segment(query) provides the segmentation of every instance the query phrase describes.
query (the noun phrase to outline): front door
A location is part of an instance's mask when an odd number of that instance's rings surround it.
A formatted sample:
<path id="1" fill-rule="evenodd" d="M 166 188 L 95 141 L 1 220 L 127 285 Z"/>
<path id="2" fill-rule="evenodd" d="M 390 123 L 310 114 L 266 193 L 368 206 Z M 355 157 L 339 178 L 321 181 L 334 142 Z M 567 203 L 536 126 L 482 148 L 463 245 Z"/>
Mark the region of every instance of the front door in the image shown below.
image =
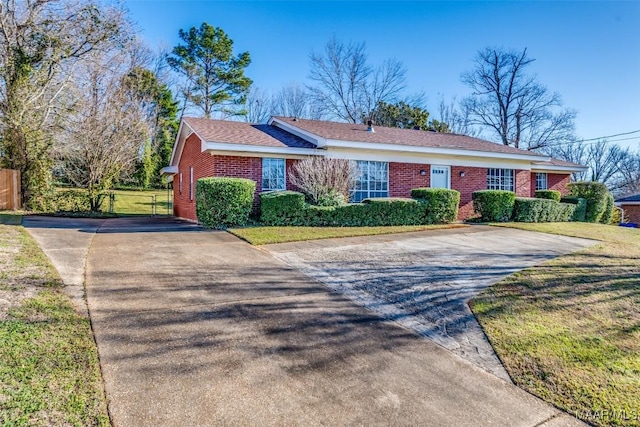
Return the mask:
<path id="1" fill-rule="evenodd" d="M 431 188 L 450 188 L 450 166 L 445 166 L 431 165 L 430 185 Z"/>

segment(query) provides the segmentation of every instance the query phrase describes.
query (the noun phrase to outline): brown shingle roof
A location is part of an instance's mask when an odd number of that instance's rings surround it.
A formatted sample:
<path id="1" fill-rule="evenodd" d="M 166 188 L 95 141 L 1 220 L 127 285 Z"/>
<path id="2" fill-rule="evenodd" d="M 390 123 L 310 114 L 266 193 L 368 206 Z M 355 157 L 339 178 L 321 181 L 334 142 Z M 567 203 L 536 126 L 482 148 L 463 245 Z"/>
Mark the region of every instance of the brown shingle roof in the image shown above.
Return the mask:
<path id="1" fill-rule="evenodd" d="M 314 144 L 296 136 L 277 127 L 264 124 L 254 124 L 243 122 L 226 121 L 201 118 L 196 118 L 186 117 L 182 119 L 206 142 L 211 142 L 262 146 L 277 147 L 308 148 L 316 148 Z"/>
<path id="2" fill-rule="evenodd" d="M 566 167 L 570 167 L 585 168 L 585 166 L 578 164 L 561 160 L 553 158 L 551 158 L 550 161 L 539 162 L 537 161 L 532 163 L 535 165 L 542 165 L 540 166 L 548 165 Z"/>
<path id="3" fill-rule="evenodd" d="M 277 119 L 290 125 L 326 139 L 342 140 L 358 142 L 390 144 L 438 148 L 466 150 L 534 156 L 542 156 L 538 153 L 519 149 L 463 135 L 409 129 L 389 128 L 374 125 L 374 132 L 367 131 L 367 125 L 289 118 L 291 117 L 274 117 Z"/>

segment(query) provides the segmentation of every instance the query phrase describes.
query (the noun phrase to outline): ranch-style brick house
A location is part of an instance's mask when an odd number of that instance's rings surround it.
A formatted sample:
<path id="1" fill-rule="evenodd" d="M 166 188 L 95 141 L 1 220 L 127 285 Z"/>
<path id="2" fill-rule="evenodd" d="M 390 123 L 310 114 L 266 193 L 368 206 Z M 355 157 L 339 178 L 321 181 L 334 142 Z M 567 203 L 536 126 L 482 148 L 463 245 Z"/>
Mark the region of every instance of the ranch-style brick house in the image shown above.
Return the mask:
<path id="1" fill-rule="evenodd" d="M 615 205 L 621 208 L 623 212 L 623 220 L 626 222 L 640 224 L 640 194 L 634 195 L 622 198 L 616 199 Z"/>
<path id="2" fill-rule="evenodd" d="M 233 177 L 246 178 L 256 181 L 256 207 L 259 192 L 293 189 L 288 178 L 290 169 L 295 162 L 308 156 L 317 156 L 355 160 L 363 171 L 352 196 L 354 203 L 370 197 L 410 197 L 411 189 L 421 187 L 442 187 L 458 190 L 461 194 L 459 219 L 465 219 L 473 215 L 472 192 L 484 189 L 498 189 L 515 191 L 518 196 L 531 197 L 537 189 L 557 190 L 566 194 L 571 172 L 586 170 L 584 166 L 558 160 L 542 154 L 518 149 L 471 137 L 456 134 L 284 117 L 272 117 L 266 125 L 188 117 L 182 119 L 174 147 L 170 165 L 162 170 L 173 183 L 174 199 L 174 215 L 196 221 L 195 182 L 202 177 Z"/>

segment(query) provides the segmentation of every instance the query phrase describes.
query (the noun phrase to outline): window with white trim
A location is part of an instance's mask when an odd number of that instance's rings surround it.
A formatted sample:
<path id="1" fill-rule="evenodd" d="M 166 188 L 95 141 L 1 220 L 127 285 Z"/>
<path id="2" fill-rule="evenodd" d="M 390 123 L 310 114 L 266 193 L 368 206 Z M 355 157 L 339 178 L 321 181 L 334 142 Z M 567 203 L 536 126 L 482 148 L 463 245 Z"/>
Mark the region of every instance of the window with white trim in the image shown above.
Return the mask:
<path id="1" fill-rule="evenodd" d="M 538 190 L 547 190 L 547 173 L 536 173 L 535 180 L 535 189 Z"/>
<path id="2" fill-rule="evenodd" d="M 356 161 L 360 171 L 360 175 L 357 180 L 351 199 L 352 202 L 360 202 L 367 198 L 388 197 L 389 193 L 389 183 L 388 162 L 368 161 Z"/>
<path id="3" fill-rule="evenodd" d="M 192 165 L 190 168 L 190 201 L 193 201 L 194 197 L 194 169 Z"/>
<path id="4" fill-rule="evenodd" d="M 503 169 L 489 168 L 487 171 L 487 189 L 494 190 L 503 190 L 514 191 L 514 169 Z"/>
<path id="5" fill-rule="evenodd" d="M 286 174 L 285 159 L 275 158 L 262 158 L 262 191 L 282 190 L 286 190 Z"/>

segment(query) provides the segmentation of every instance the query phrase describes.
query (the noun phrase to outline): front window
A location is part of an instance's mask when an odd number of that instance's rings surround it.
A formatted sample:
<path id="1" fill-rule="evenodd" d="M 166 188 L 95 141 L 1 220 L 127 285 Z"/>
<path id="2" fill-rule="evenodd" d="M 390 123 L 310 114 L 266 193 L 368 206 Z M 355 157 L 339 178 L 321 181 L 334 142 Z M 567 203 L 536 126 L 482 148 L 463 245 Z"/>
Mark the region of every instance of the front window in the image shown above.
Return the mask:
<path id="1" fill-rule="evenodd" d="M 276 158 L 262 158 L 262 191 L 281 190 L 286 190 L 285 165 L 285 160 Z"/>
<path id="2" fill-rule="evenodd" d="M 496 169 L 490 168 L 487 172 L 487 189 L 494 190 L 503 190 L 514 191 L 514 170 L 510 169 Z"/>
<path id="3" fill-rule="evenodd" d="M 536 184 L 535 189 L 538 190 L 547 190 L 547 174 L 545 173 L 536 173 Z"/>
<path id="4" fill-rule="evenodd" d="M 360 171 L 360 175 L 357 180 L 351 200 L 353 202 L 360 202 L 364 199 L 369 198 L 384 197 L 388 197 L 388 190 L 389 186 L 388 177 L 388 162 L 366 161 L 356 161 Z"/>

